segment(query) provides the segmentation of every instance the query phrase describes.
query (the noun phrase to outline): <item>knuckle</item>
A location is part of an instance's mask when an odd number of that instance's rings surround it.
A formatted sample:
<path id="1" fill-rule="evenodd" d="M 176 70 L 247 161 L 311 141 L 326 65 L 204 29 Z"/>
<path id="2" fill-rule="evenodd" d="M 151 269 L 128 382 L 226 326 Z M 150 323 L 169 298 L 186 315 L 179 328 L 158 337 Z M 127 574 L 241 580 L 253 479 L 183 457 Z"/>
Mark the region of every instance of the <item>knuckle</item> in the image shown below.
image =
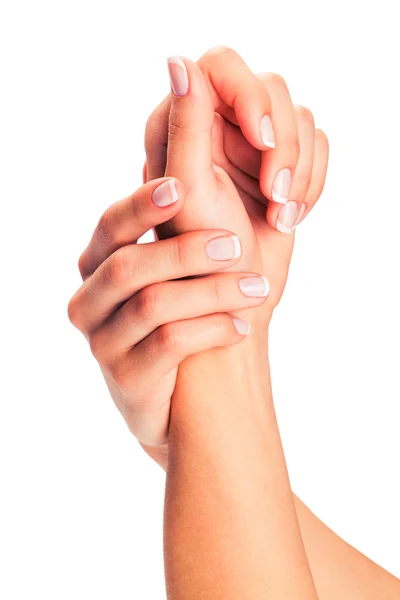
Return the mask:
<path id="1" fill-rule="evenodd" d="M 68 304 L 67 311 L 68 316 L 69 320 L 74 326 L 78 327 L 79 321 L 79 305 L 76 296 L 73 296 L 69 302 Z"/>
<path id="2" fill-rule="evenodd" d="M 84 279 L 86 277 L 90 270 L 87 258 L 87 254 L 86 249 L 80 256 L 78 260 L 78 268 L 82 278 Z"/>
<path id="3" fill-rule="evenodd" d="M 203 59 L 207 60 L 208 59 L 212 59 L 216 57 L 228 55 L 237 55 L 236 51 L 232 48 L 228 46 L 224 45 L 216 45 L 210 49 L 204 54 Z"/>
<path id="4" fill-rule="evenodd" d="M 169 245 L 168 243 L 169 259 L 173 266 L 178 268 L 179 272 L 184 272 L 187 261 L 188 250 L 187 249 L 187 245 L 185 242 L 183 237 L 179 236 L 171 239 Z"/>
<path id="5" fill-rule="evenodd" d="M 220 277 L 214 277 L 211 282 L 212 288 L 212 297 L 213 297 L 216 304 L 218 306 L 222 303 L 223 295 L 223 288 Z"/>
<path id="6" fill-rule="evenodd" d="M 310 109 L 302 105 L 295 105 L 295 110 L 297 118 L 301 119 L 312 125 L 314 125 L 314 118 L 313 114 Z"/>
<path id="7" fill-rule="evenodd" d="M 298 159 L 300 155 L 300 141 L 297 132 L 286 137 L 286 138 L 280 141 L 283 143 L 288 151 L 289 151 L 293 162 L 297 164 Z"/>
<path id="8" fill-rule="evenodd" d="M 285 155 L 288 154 L 287 158 L 292 162 L 295 167 L 299 159 L 300 153 L 300 141 L 297 132 L 292 133 L 287 135 L 279 139 L 279 145 L 284 147 Z"/>
<path id="9" fill-rule="evenodd" d="M 156 290 L 157 285 L 150 285 L 140 291 L 137 295 L 135 310 L 139 316 L 139 318 L 145 320 L 154 319 L 156 313 L 157 313 L 160 302 Z"/>
<path id="10" fill-rule="evenodd" d="M 128 200 L 129 204 L 128 205 L 130 214 L 134 221 L 140 221 L 142 218 L 143 206 L 141 202 L 139 201 L 138 197 L 139 196 L 135 193 L 130 196 L 129 196 Z"/>
<path id="11" fill-rule="evenodd" d="M 163 324 L 159 329 L 159 341 L 162 351 L 166 353 L 177 353 L 179 349 L 180 343 L 180 337 L 178 327 L 173 323 Z"/>
<path id="12" fill-rule="evenodd" d="M 297 184 L 295 185 L 302 188 L 308 188 L 311 181 L 312 173 L 311 169 L 307 170 L 296 172 L 293 180 L 293 184 Z"/>
<path id="13" fill-rule="evenodd" d="M 319 129 L 316 129 L 315 132 L 315 136 L 318 140 L 320 142 L 326 145 L 327 148 L 329 148 L 329 140 L 326 134 L 323 130 Z"/>
<path id="14" fill-rule="evenodd" d="M 285 80 L 280 74 L 273 72 L 269 72 L 271 73 L 267 73 L 263 74 L 263 79 L 272 86 L 276 87 L 277 88 L 282 88 L 287 91 L 287 85 Z"/>
<path id="15" fill-rule="evenodd" d="M 107 365 L 107 370 L 111 377 L 113 382 L 117 387 L 121 391 L 128 388 L 128 384 L 129 374 L 127 370 L 126 366 L 122 360 L 117 360 Z"/>
<path id="16" fill-rule="evenodd" d="M 216 322 L 216 331 L 217 335 L 220 339 L 229 340 L 232 338 L 232 334 L 233 330 L 232 325 L 232 316 L 227 313 L 222 313 Z"/>
<path id="17" fill-rule="evenodd" d="M 185 121 L 180 121 L 180 114 L 174 114 L 172 111 L 169 122 L 169 127 L 168 132 L 169 138 L 180 137 L 178 138 L 183 138 L 189 134 L 189 130 L 188 125 Z"/>
<path id="18" fill-rule="evenodd" d="M 113 285 L 117 286 L 124 285 L 128 279 L 130 272 L 128 252 L 124 246 L 113 253 L 105 262 L 105 272 L 106 280 Z"/>
<path id="19" fill-rule="evenodd" d="M 110 211 L 106 210 L 100 218 L 97 227 L 97 235 L 100 242 L 105 245 L 112 243 L 114 239 L 113 222 L 112 216 Z"/>

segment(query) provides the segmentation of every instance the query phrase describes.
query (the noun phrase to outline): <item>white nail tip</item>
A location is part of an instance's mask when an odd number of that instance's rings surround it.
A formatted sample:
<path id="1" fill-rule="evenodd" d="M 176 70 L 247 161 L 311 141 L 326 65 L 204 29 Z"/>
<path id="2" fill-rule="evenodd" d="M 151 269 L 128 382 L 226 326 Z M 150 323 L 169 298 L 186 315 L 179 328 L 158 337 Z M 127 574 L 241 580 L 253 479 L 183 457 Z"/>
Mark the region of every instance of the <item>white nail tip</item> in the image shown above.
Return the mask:
<path id="1" fill-rule="evenodd" d="M 232 236 L 232 238 L 231 238 L 234 244 L 234 254 L 232 258 L 234 259 L 239 257 L 242 254 L 241 245 L 239 238 L 236 236 Z"/>
<path id="2" fill-rule="evenodd" d="M 265 116 L 261 119 L 260 128 L 261 139 L 262 139 L 264 145 L 270 148 L 275 148 L 275 139 L 274 132 L 271 119 L 268 115 L 263 115 Z"/>
<path id="3" fill-rule="evenodd" d="M 262 295 L 264 297 L 268 296 L 268 295 L 270 291 L 270 285 L 268 279 L 265 277 L 263 276 L 261 277 L 264 282 L 264 291 Z"/>
<path id="4" fill-rule="evenodd" d="M 186 73 L 186 68 L 185 64 L 182 59 L 178 56 L 170 56 L 172 57 L 168 57 L 167 60 L 168 64 L 172 63 L 173 64 L 178 64 Z"/>
<path id="5" fill-rule="evenodd" d="M 279 194 L 274 190 L 272 190 L 272 200 L 278 203 L 285 204 L 287 203 L 288 199 L 287 197 L 284 197 Z"/>
<path id="6" fill-rule="evenodd" d="M 287 234 L 292 232 L 294 228 L 295 227 L 289 228 L 283 226 L 278 220 L 276 224 L 276 229 L 281 232 Z"/>
<path id="7" fill-rule="evenodd" d="M 276 147 L 274 142 L 273 142 L 269 140 L 264 136 L 262 136 L 262 140 L 264 145 L 269 148 L 274 149 Z"/>
<path id="8" fill-rule="evenodd" d="M 306 205 L 304 202 L 301 206 L 300 210 L 295 223 L 295 226 L 297 226 L 300 222 L 306 210 Z"/>
<path id="9" fill-rule="evenodd" d="M 170 203 L 175 203 L 178 199 L 178 195 L 175 184 L 174 180 L 169 180 L 169 185 L 171 193 L 172 198 L 172 202 Z"/>

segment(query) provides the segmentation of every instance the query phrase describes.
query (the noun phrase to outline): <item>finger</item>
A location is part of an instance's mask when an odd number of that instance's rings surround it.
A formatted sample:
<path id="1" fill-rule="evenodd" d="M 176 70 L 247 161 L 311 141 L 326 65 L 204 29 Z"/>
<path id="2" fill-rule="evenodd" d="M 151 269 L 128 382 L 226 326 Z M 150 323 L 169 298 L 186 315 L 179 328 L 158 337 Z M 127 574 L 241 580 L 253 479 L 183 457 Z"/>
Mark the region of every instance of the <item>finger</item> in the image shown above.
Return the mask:
<path id="1" fill-rule="evenodd" d="M 214 313 L 230 312 L 261 305 L 267 298 L 269 291 L 269 282 L 264 276 L 248 273 L 220 273 L 196 279 L 181 281 L 172 281 L 150 285 L 137 293 L 92 334 L 90 342 L 93 354 L 100 363 L 106 363 L 114 357 L 126 352 L 162 325 L 176 321 L 190 319 Z"/>
<path id="2" fill-rule="evenodd" d="M 246 203 L 246 195 L 261 202 L 257 207 L 258 217 L 265 219 L 265 211 L 264 206 L 265 198 L 262 193 L 259 186 L 259 181 L 242 170 L 233 164 L 228 158 L 224 147 L 227 141 L 227 132 L 233 130 L 240 131 L 238 128 L 225 121 L 219 113 L 214 113 L 214 121 L 212 133 L 212 155 L 214 170 L 216 170 L 216 166 L 220 167 L 229 177 L 238 190 L 245 192 L 245 194 L 241 194 L 242 200 L 250 215 L 254 213 Z M 245 154 L 247 149 L 251 149 L 259 158 L 259 164 L 261 152 L 252 148 L 241 133 L 237 138 L 240 145 L 232 150 L 233 156 L 243 156 L 242 163 L 246 162 Z M 249 163 L 248 168 L 251 169 L 250 161 L 253 156 L 252 152 L 249 157 Z M 229 214 L 232 215 L 232 202 L 229 205 Z M 236 143 L 236 131 L 233 135 L 233 143 Z"/>
<path id="3" fill-rule="evenodd" d="M 247 175 L 258 181 L 260 175 L 261 161 L 261 152 L 253 147 L 246 139 L 241 132 L 240 128 L 222 119 L 223 125 L 223 149 L 226 157 L 232 165 Z"/>
<path id="4" fill-rule="evenodd" d="M 229 48 L 219 46 L 210 50 L 201 57 L 197 63 L 202 71 L 206 82 L 213 107 L 213 112 L 217 112 L 232 123 L 239 126 L 250 145 L 257 149 L 264 150 L 275 147 L 275 140 L 271 117 L 271 103 L 268 91 L 263 84 L 235 51 Z M 164 176 L 167 158 L 168 136 L 168 123 L 170 114 L 171 96 L 167 96 L 151 114 L 146 125 L 145 143 L 148 179 Z M 206 128 L 211 127 L 209 114 Z M 185 65 L 194 64 L 182 59 Z M 197 110 L 201 112 L 200 108 L 205 108 L 198 105 Z M 190 80 L 190 71 L 188 76 Z"/>
<path id="5" fill-rule="evenodd" d="M 144 142 L 146 155 L 146 173 L 147 181 L 157 178 L 163 177 L 165 173 L 167 157 L 169 118 L 171 103 L 171 94 L 169 94 L 152 112 L 147 120 L 145 130 L 145 138 Z"/>
<path id="6" fill-rule="evenodd" d="M 295 112 L 297 124 L 297 129 L 299 138 L 300 152 L 289 194 L 289 199 L 284 205 L 273 202 L 269 203 L 267 210 L 267 220 L 270 225 L 283 233 L 289 233 L 293 230 L 298 215 L 307 193 L 311 181 L 314 159 L 315 131 L 313 115 L 309 110 L 301 106 L 295 106 Z"/>
<path id="7" fill-rule="evenodd" d="M 84 280 L 94 272 L 102 262 L 106 259 L 116 250 L 124 245 L 134 243 L 149 230 L 175 216 L 182 206 L 185 195 L 183 185 L 178 180 L 171 178 L 164 178 L 146 183 L 130 196 L 111 205 L 101 217 L 88 246 L 79 259 L 79 269 Z"/>
<path id="8" fill-rule="evenodd" d="M 186 358 L 193 354 L 218 347 L 236 344 L 244 340 L 251 329 L 247 323 L 230 315 L 220 314 L 191 319 L 165 325 L 158 329 L 137 346 L 107 368 L 112 379 L 119 391 L 121 402 L 119 407 L 131 431 L 141 443 L 152 445 L 163 443 L 167 439 L 170 403 L 166 401 L 160 406 L 159 395 L 153 391 L 156 385 L 170 385 L 172 394 L 174 379 L 178 365 Z"/>
<path id="9" fill-rule="evenodd" d="M 275 147 L 276 137 L 271 119 L 271 100 L 267 89 L 254 73 L 250 69 L 242 58 L 230 47 L 218 46 L 205 53 L 197 62 L 203 73 L 208 84 L 215 112 L 222 112 L 224 117 L 239 125 L 245 137 L 251 145 L 260 150 L 264 150 Z"/>
<path id="10" fill-rule="evenodd" d="M 287 202 L 300 151 L 296 115 L 287 86 L 282 77 L 274 73 L 267 73 L 259 75 L 260 82 L 264 84 L 270 95 L 272 108 L 272 118 L 275 134 L 276 146 L 268 152 L 263 152 L 260 176 L 260 186 L 263 193 L 269 200 L 283 204 Z"/>
<path id="11" fill-rule="evenodd" d="M 166 175 L 173 174 L 183 182 L 188 192 L 194 189 L 199 190 L 209 190 L 214 183 L 214 173 L 212 168 L 211 151 L 211 135 L 214 113 L 213 107 L 205 80 L 199 67 L 188 59 L 175 56 L 168 59 L 168 66 L 172 92 L 169 119 Z"/>
<path id="12" fill-rule="evenodd" d="M 326 135 L 321 129 L 315 129 L 315 140 L 314 161 L 311 180 L 306 196 L 300 208 L 295 224 L 296 227 L 299 224 L 315 205 L 322 193 L 325 184 L 329 159 L 329 143 Z"/>
<path id="13" fill-rule="evenodd" d="M 91 277 L 86 280 L 70 301 L 68 311 L 71 322 L 87 336 L 92 331 L 124 302 L 141 289 L 151 284 L 169 280 L 215 272 L 234 265 L 238 262 L 241 254 L 241 246 L 238 237 L 224 230 L 203 230 L 186 233 L 166 240 L 144 244 L 123 246 L 117 250 L 101 264 Z"/>
<path id="14" fill-rule="evenodd" d="M 238 343 L 242 341 L 250 331 L 250 326 L 245 322 L 227 313 L 220 313 L 164 324 L 123 356 L 107 366 L 114 381 L 126 397 L 142 402 L 155 383 L 159 381 L 179 365 L 184 359 L 193 354 L 209 349 Z"/>
<path id="15" fill-rule="evenodd" d="M 222 170 L 218 172 L 216 167 L 212 162 L 212 131 L 215 113 L 206 81 L 199 67 L 190 60 L 172 56 L 169 61 L 172 94 L 169 121 L 166 175 L 173 175 L 179 178 L 185 186 L 187 197 L 184 209 L 171 221 L 158 227 L 156 231 L 159 238 L 167 238 L 195 228 L 214 226 L 215 202 L 216 196 L 221 194 L 221 189 L 227 190 L 230 185 L 233 189 L 232 182 Z M 234 215 L 241 217 L 244 210 L 242 202 L 231 203 L 230 214 L 230 222 L 235 222 Z"/>

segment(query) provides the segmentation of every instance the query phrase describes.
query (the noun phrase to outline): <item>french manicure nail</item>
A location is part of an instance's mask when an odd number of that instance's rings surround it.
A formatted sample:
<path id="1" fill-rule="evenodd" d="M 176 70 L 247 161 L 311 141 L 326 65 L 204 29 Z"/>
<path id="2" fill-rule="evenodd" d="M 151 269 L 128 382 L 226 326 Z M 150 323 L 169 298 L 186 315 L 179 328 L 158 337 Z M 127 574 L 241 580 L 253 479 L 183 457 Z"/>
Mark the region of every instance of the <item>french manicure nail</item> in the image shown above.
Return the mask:
<path id="1" fill-rule="evenodd" d="M 272 200 L 279 203 L 283 203 L 283 204 L 287 202 L 289 193 L 291 186 L 292 181 L 291 172 L 289 168 L 285 168 L 280 170 L 276 176 L 273 184 L 272 195 Z"/>
<path id="2" fill-rule="evenodd" d="M 175 184 L 174 180 L 171 179 L 161 184 L 153 191 L 152 196 L 152 200 L 155 205 L 159 207 L 165 207 L 170 205 L 174 203 L 178 200 L 178 195 Z"/>
<path id="3" fill-rule="evenodd" d="M 239 281 L 239 286 L 243 294 L 248 297 L 265 297 L 268 295 L 270 287 L 269 283 L 266 277 L 260 276 L 251 276 L 243 278 Z"/>
<path id="4" fill-rule="evenodd" d="M 276 229 L 283 233 L 291 233 L 294 228 L 295 223 L 298 209 L 297 201 L 289 201 L 281 208 L 279 212 L 278 217 L 276 224 Z"/>
<path id="5" fill-rule="evenodd" d="M 302 204 L 299 211 L 297 218 L 295 222 L 295 226 L 297 226 L 300 222 L 305 212 L 306 208 L 306 204 L 304 203 L 302 203 Z"/>
<path id="6" fill-rule="evenodd" d="M 219 261 L 237 259 L 241 254 L 241 246 L 239 238 L 236 236 L 223 236 L 209 241 L 205 246 L 205 252 L 210 259 Z"/>
<path id="7" fill-rule="evenodd" d="M 234 325 L 237 331 L 240 335 L 247 335 L 249 334 L 251 329 L 250 325 L 246 322 L 240 319 L 235 317 L 233 320 Z"/>
<path id="8" fill-rule="evenodd" d="M 183 96 L 187 94 L 189 88 L 189 84 L 187 71 L 186 66 L 182 59 L 177 56 L 172 56 L 167 59 L 172 91 L 177 96 Z"/>
<path id="9" fill-rule="evenodd" d="M 271 118 L 266 114 L 261 120 L 260 127 L 260 131 L 262 140 L 265 146 L 271 148 L 275 148 L 275 138 Z"/>

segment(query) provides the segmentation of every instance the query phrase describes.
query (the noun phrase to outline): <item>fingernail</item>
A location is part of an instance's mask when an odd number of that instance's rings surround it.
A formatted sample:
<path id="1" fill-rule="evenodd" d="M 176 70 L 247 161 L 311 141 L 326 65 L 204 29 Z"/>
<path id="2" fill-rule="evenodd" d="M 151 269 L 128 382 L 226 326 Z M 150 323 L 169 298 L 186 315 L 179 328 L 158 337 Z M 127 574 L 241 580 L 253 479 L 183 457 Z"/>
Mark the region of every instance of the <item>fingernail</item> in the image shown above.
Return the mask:
<path id="1" fill-rule="evenodd" d="M 276 229 L 281 232 L 286 233 L 291 233 L 294 227 L 296 219 L 298 208 L 297 202 L 293 201 L 289 201 L 280 209 L 276 225 Z"/>
<path id="2" fill-rule="evenodd" d="M 291 172 L 289 168 L 283 168 L 276 176 L 273 185 L 272 193 L 272 197 L 273 201 L 280 203 L 286 203 L 288 199 L 288 195 L 290 190 L 292 181 Z"/>
<path id="3" fill-rule="evenodd" d="M 159 207 L 165 207 L 170 205 L 174 203 L 178 200 L 178 195 L 175 184 L 173 178 L 161 184 L 153 191 L 152 196 L 152 200 L 155 205 Z"/>
<path id="4" fill-rule="evenodd" d="M 177 56 L 174 56 L 167 59 L 172 91 L 177 96 L 183 96 L 187 94 L 189 87 L 189 83 L 188 79 L 187 70 L 185 64 L 181 58 Z"/>
<path id="5" fill-rule="evenodd" d="M 266 277 L 260 276 L 251 276 L 243 278 L 239 281 L 239 286 L 244 295 L 251 297 L 265 297 L 268 295 L 270 287 L 269 283 Z"/>
<path id="6" fill-rule="evenodd" d="M 205 247 L 205 251 L 208 257 L 214 260 L 220 261 L 225 260 L 231 260 L 237 258 L 241 255 L 241 246 L 239 238 L 236 236 L 225 236 L 223 237 L 216 238 L 208 242 Z"/>
<path id="7" fill-rule="evenodd" d="M 261 120 L 260 127 L 260 131 L 262 140 L 265 146 L 271 148 L 275 148 L 275 140 L 272 122 L 269 116 L 265 115 Z"/>
<path id="8" fill-rule="evenodd" d="M 240 335 L 247 335 L 250 333 L 251 329 L 250 325 L 246 322 L 238 318 L 233 318 L 233 322 L 235 327 L 237 331 Z"/>
<path id="9" fill-rule="evenodd" d="M 295 226 L 297 226 L 300 222 L 305 212 L 306 208 L 306 204 L 304 203 L 303 202 L 300 208 L 299 213 L 295 222 Z"/>

